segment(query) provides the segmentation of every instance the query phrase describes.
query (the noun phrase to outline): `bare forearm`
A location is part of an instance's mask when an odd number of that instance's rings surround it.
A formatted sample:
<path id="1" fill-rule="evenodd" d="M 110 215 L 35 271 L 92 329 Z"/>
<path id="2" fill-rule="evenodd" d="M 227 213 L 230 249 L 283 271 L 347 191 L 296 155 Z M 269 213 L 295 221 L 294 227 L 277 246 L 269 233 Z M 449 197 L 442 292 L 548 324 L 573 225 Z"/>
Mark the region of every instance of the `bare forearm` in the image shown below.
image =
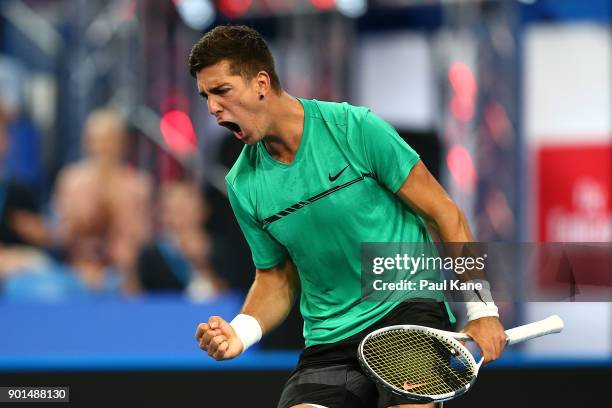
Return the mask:
<path id="1" fill-rule="evenodd" d="M 473 242 L 473 236 L 471 232 L 466 218 L 462 211 L 453 203 L 450 203 L 444 211 L 442 211 L 434 217 L 425 220 L 431 228 L 438 234 L 442 242 L 463 242 L 461 243 Z"/>
<path id="2" fill-rule="evenodd" d="M 475 243 L 466 218 L 460 209 L 453 204 L 444 213 L 426 221 L 428 225 L 432 229 L 438 234 L 442 242 L 447 256 L 454 258 L 469 258 L 476 259 L 482 257 L 482 247 L 477 243 Z M 464 281 L 475 279 L 485 279 L 485 270 L 481 269 L 469 269 L 456 276 L 461 280 Z"/>
<path id="3" fill-rule="evenodd" d="M 266 270 L 257 270 L 255 280 L 250 289 L 242 309 L 242 313 L 250 315 L 257 319 L 261 327 L 264 334 L 270 331 L 282 323 L 288 314 L 294 302 L 299 285 L 295 266 L 288 258 L 284 263 L 274 268 Z"/>
<path id="4" fill-rule="evenodd" d="M 468 245 L 474 241 L 466 218 L 463 213 L 420 161 L 414 167 L 397 194 L 405 203 L 419 214 L 427 224 L 430 230 L 434 232 L 444 244 L 447 254 L 452 257 L 469 256 L 474 256 L 478 249 L 476 245 Z"/>

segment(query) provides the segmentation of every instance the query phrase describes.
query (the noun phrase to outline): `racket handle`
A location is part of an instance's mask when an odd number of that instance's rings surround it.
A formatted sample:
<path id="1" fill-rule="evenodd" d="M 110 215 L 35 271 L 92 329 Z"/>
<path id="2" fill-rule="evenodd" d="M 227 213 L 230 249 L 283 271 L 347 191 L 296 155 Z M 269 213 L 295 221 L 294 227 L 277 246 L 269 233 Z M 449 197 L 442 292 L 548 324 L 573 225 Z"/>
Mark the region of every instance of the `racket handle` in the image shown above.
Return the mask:
<path id="1" fill-rule="evenodd" d="M 557 315 L 554 315 L 542 320 L 514 328 L 505 331 L 507 338 L 507 345 L 511 345 L 549 334 L 561 332 L 564 326 L 563 320 Z"/>

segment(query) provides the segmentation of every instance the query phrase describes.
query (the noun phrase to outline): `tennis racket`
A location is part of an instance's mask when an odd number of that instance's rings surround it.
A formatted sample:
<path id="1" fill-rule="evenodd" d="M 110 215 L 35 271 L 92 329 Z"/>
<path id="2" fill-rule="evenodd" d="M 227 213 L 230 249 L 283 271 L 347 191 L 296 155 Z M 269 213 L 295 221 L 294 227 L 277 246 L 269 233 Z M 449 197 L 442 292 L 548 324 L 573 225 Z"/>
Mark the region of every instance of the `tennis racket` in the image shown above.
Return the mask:
<path id="1" fill-rule="evenodd" d="M 364 371 L 377 382 L 391 392 L 422 403 L 447 401 L 467 392 L 474 383 L 483 360 L 476 362 L 472 354 L 460 341 L 472 341 L 467 334 L 444 331 L 416 325 L 398 325 L 383 328 L 368 334 L 360 343 L 358 353 L 360 363 Z M 543 320 L 506 330 L 507 346 L 549 334 L 560 332 L 563 328 L 563 321 L 559 316 L 553 315 Z"/>

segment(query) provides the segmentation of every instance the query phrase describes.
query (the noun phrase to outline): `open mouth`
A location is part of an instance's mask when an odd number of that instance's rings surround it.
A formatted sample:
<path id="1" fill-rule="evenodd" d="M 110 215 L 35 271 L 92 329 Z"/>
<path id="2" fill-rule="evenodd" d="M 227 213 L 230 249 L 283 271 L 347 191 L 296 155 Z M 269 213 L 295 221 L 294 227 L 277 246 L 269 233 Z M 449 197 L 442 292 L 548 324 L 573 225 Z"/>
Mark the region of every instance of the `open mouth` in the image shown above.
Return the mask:
<path id="1" fill-rule="evenodd" d="M 237 137 L 241 139 L 244 135 L 239 125 L 236 123 L 228 121 L 224 121 L 219 123 L 219 125 L 224 127 L 231 131 Z"/>

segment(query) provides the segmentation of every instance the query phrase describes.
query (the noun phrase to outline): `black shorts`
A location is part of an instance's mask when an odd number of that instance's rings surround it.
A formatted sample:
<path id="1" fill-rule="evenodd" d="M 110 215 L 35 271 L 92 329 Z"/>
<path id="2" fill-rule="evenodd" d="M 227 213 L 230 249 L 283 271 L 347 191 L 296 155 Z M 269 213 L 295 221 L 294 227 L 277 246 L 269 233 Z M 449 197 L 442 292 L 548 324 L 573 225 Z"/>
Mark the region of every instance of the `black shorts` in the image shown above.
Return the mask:
<path id="1" fill-rule="evenodd" d="M 311 403 L 330 408 L 368 408 L 377 407 L 381 408 L 404 403 L 416 403 L 392 394 L 376 384 L 361 371 L 357 356 L 358 345 L 364 337 L 375 329 L 398 324 L 416 324 L 443 330 L 452 330 L 445 304 L 444 303 L 423 299 L 414 299 L 399 305 L 377 322 L 364 330 L 339 342 L 308 347 L 302 352 L 296 368 L 286 383 L 277 408 L 288 408 L 294 405 Z"/>

